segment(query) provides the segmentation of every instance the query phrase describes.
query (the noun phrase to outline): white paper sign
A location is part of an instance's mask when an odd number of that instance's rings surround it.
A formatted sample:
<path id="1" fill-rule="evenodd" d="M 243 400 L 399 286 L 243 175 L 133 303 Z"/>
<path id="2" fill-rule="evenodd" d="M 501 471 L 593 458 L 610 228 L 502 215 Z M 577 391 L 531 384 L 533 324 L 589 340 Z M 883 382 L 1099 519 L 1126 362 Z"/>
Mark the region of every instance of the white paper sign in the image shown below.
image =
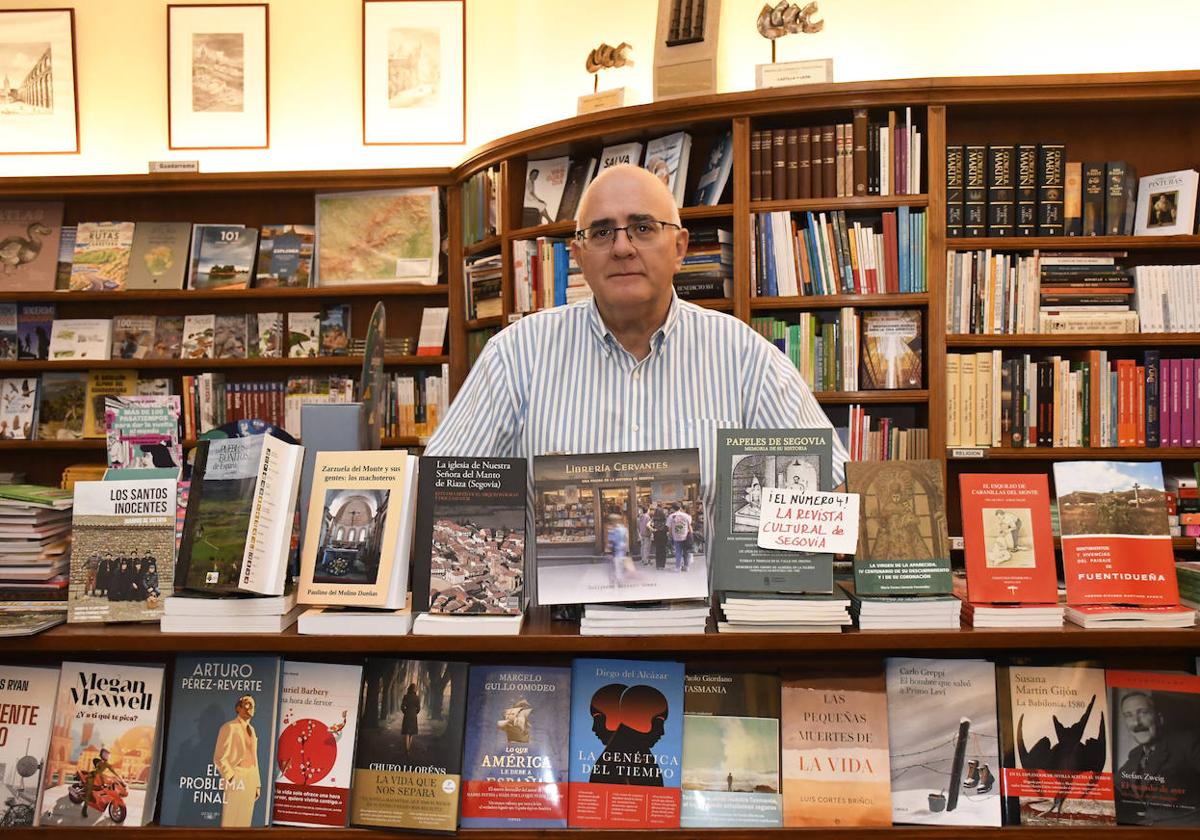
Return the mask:
<path id="1" fill-rule="evenodd" d="M 803 492 L 774 488 L 763 488 L 757 545 L 761 548 L 794 551 L 852 554 L 856 553 L 859 525 L 859 495 L 854 493 L 820 492 Z"/>

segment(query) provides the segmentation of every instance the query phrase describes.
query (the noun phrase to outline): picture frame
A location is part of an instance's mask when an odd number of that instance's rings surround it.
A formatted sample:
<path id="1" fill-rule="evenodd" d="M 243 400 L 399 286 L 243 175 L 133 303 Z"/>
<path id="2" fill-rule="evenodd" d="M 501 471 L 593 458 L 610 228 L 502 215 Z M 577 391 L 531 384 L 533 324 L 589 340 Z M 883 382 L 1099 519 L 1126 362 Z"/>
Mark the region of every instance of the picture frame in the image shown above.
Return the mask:
<path id="1" fill-rule="evenodd" d="M 74 10 L 70 8 L 0 10 L 0 154 L 78 154 L 80 149 L 76 65 Z"/>
<path id="2" fill-rule="evenodd" d="M 363 0 L 363 50 L 362 61 L 363 145 L 449 145 L 466 143 L 466 21 L 465 0 Z"/>
<path id="3" fill-rule="evenodd" d="M 168 145 L 170 149 L 264 149 L 269 147 L 269 11 L 266 3 L 249 4 L 167 5 L 168 111 Z"/>
<path id="4" fill-rule="evenodd" d="M 659 0 L 654 48 L 653 83 L 653 100 L 658 101 L 716 93 L 717 86 L 718 40 L 720 17 L 720 0 L 709 0 L 705 3 L 694 3 L 687 0 Z"/>

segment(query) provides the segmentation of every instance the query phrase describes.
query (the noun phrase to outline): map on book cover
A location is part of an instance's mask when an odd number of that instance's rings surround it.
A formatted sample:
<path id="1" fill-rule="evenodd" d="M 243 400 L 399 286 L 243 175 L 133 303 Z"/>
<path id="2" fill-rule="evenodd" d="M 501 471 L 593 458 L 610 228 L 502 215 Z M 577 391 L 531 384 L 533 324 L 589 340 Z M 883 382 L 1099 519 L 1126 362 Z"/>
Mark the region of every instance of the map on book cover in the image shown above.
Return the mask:
<path id="1" fill-rule="evenodd" d="M 317 285 L 384 282 L 414 282 L 431 285 L 437 282 L 441 241 L 438 187 L 320 194 L 316 195 L 316 244 L 315 272 Z"/>

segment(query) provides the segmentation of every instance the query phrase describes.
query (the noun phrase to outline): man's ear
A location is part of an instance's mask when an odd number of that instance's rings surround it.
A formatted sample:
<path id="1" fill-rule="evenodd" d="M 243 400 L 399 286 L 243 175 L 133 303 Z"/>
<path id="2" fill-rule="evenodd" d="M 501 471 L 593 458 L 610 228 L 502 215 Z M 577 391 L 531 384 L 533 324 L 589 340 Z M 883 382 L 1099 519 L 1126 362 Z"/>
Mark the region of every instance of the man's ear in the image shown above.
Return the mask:
<path id="1" fill-rule="evenodd" d="M 572 236 L 568 243 L 570 253 L 577 265 L 582 265 L 581 256 L 581 249 L 579 239 Z"/>
<path id="2" fill-rule="evenodd" d="M 676 233 L 675 243 L 676 247 L 676 257 L 678 265 L 682 265 L 682 261 L 686 255 L 690 235 L 690 231 L 685 227 L 681 227 Z"/>

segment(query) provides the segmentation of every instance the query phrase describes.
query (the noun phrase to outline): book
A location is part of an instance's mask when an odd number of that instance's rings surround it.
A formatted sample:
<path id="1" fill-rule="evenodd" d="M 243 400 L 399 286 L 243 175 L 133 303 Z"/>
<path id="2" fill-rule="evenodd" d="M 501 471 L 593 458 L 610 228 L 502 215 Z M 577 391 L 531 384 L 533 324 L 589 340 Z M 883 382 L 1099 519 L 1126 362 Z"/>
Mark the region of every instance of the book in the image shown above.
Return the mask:
<path id="1" fill-rule="evenodd" d="M 467 663 L 427 660 L 409 660 L 373 657 L 366 660 L 351 795 L 351 823 L 357 826 L 455 832 L 458 822 L 468 669 Z"/>
<path id="2" fill-rule="evenodd" d="M 216 316 L 211 314 L 190 314 L 185 316 L 181 341 L 180 358 L 191 359 L 214 358 L 215 352 Z"/>
<path id="3" fill-rule="evenodd" d="M 300 568 L 298 601 L 303 604 L 337 605 L 399 609 L 405 605 L 416 500 L 416 459 L 403 451 L 319 452 L 315 458 Z"/>
<path id="4" fill-rule="evenodd" d="M 1106 199 L 1105 164 L 1101 162 L 1084 162 L 1082 169 L 1083 184 L 1082 189 L 1082 236 L 1103 236 L 1106 231 L 1105 215 Z"/>
<path id="5" fill-rule="evenodd" d="M 193 226 L 186 222 L 138 222 L 135 227 L 132 240 L 126 289 L 182 289 L 187 276 L 189 245 Z"/>
<path id="6" fill-rule="evenodd" d="M 413 577 L 414 607 L 419 612 L 466 616 L 522 614 L 525 605 L 526 493 L 526 461 L 522 459 L 426 457 L 419 460 Z"/>
<path id="7" fill-rule="evenodd" d="M 996 709 L 995 666 L 990 661 L 970 659 L 920 659 L 892 657 L 886 660 L 889 746 L 891 761 L 892 820 L 898 824 L 1001 826 L 1001 803 L 999 775 L 1002 771 Z"/>
<path id="8" fill-rule="evenodd" d="M 413 615 L 409 606 L 399 610 L 357 609 L 342 607 L 316 607 L 305 610 L 300 616 L 297 625 L 297 632 L 302 635 L 404 636 L 409 634 L 413 626 Z"/>
<path id="9" fill-rule="evenodd" d="M 1015 235 L 1016 209 L 1016 192 L 1015 147 L 1011 145 L 989 145 L 986 152 L 987 204 L 986 235 L 993 237 L 1007 237 Z"/>
<path id="10" fill-rule="evenodd" d="M 267 224 L 262 227 L 259 239 L 259 248 L 254 286 L 259 287 L 307 287 L 311 285 L 315 237 L 315 226 L 302 224 Z"/>
<path id="11" fill-rule="evenodd" d="M 1097 667 L 1012 664 L 999 670 L 998 691 L 1004 754 L 1003 786 L 1005 801 L 1004 824 L 1094 827 L 1114 823 L 1112 758 L 1108 747 L 1112 743 L 1104 671 Z"/>
<path id="12" fill-rule="evenodd" d="M 157 320 L 155 316 L 124 316 L 115 316 L 112 322 L 112 339 L 111 358 L 122 359 L 149 358 L 153 348 Z"/>
<path id="13" fill-rule="evenodd" d="M 1082 170 L 1083 163 L 1077 161 L 1067 161 L 1065 165 L 1064 186 L 1064 207 L 1063 211 L 1064 231 L 1066 236 L 1083 236 L 1082 201 L 1083 177 Z"/>
<path id="14" fill-rule="evenodd" d="M 185 316 L 167 315 L 158 315 L 155 320 L 155 329 L 152 347 L 146 358 L 163 359 L 176 359 L 181 358 L 182 352 L 183 336 L 185 325 Z"/>
<path id="15" fill-rule="evenodd" d="M 29 440 L 35 438 L 35 431 L 38 427 L 39 381 L 38 377 L 0 378 L 0 439 L 13 440 Z"/>
<path id="16" fill-rule="evenodd" d="M 566 185 L 568 171 L 570 166 L 570 157 L 563 156 L 551 159 L 528 161 L 522 215 L 522 227 L 529 227 L 551 223 L 556 220 L 563 193 Z"/>
<path id="17" fill-rule="evenodd" d="M 846 670 L 836 674 L 815 673 L 803 676 L 784 676 L 781 695 L 781 755 L 784 825 L 790 827 L 891 826 L 892 818 L 887 697 L 883 672 L 858 672 Z"/>
<path id="18" fill-rule="evenodd" d="M 533 519 L 536 539 L 537 602 L 541 605 L 702 598 L 708 596 L 707 525 L 703 514 L 698 451 L 691 449 L 585 455 L 541 456 L 534 457 Z M 644 503 L 654 507 L 651 515 L 657 534 L 652 564 L 639 565 L 630 552 L 631 534 L 636 533 L 638 508 Z"/>
<path id="19" fill-rule="evenodd" d="M 677 207 L 682 207 L 692 140 L 691 136 L 685 132 L 676 132 L 669 135 L 651 140 L 647 144 L 643 167 L 654 174 L 674 197 Z"/>
<path id="20" fill-rule="evenodd" d="M 84 406 L 83 433 L 84 438 L 106 438 L 105 417 L 106 399 L 111 396 L 135 394 L 137 389 L 137 373 L 132 370 L 90 370 L 88 374 Z"/>
<path id="21" fill-rule="evenodd" d="M 55 280 L 58 267 L 58 255 L 64 208 L 63 201 L 19 202 L 5 201 L 0 203 L 0 288 L 4 293 L 20 291 L 49 292 L 55 290 Z"/>
<path id="22" fill-rule="evenodd" d="M 781 683 L 777 675 L 718 671 L 690 671 L 685 674 L 681 828 L 732 827 L 780 828 L 784 822 L 779 757 Z"/>
<path id="23" fill-rule="evenodd" d="M 19 303 L 18 308 L 18 360 L 47 360 L 49 356 L 50 341 L 56 310 L 54 304 L 33 304 Z"/>
<path id="24" fill-rule="evenodd" d="M 72 546 L 70 558 L 69 622 L 157 621 L 163 614 L 163 595 L 172 591 L 175 548 L 176 483 L 175 479 L 153 479 L 86 481 L 75 482 L 72 516 Z"/>
<path id="25" fill-rule="evenodd" d="M 279 312 L 258 312 L 247 315 L 247 357 L 252 358 L 283 358 L 284 323 L 284 314 Z"/>
<path id="26" fill-rule="evenodd" d="M 918 310 L 885 310 L 865 309 L 858 314 L 861 324 L 861 369 L 859 385 L 861 390 L 923 388 L 922 366 L 923 362 L 922 343 L 922 312 Z"/>
<path id="27" fill-rule="evenodd" d="M 287 347 L 287 356 L 292 358 L 315 357 L 320 354 L 320 312 L 290 312 L 286 314 L 288 334 Z"/>
<path id="28" fill-rule="evenodd" d="M 1141 177 L 1138 181 L 1133 235 L 1187 235 L 1195 232 L 1195 218 L 1197 203 L 1197 186 L 1200 176 L 1195 168 Z"/>
<path id="29" fill-rule="evenodd" d="M 7 789 L 3 822 L 6 827 L 31 827 L 38 824 L 40 816 L 39 801 L 52 727 L 54 708 L 60 673 L 59 668 L 29 667 L 7 663 L 0 667 L 0 708 L 5 710 L 2 723 L 3 738 L 0 744 L 0 781 Z"/>
<path id="30" fill-rule="evenodd" d="M 77 235 L 77 225 L 64 225 L 61 229 L 59 241 L 57 265 L 54 280 L 54 289 L 65 291 L 70 290 L 70 279 L 73 262 L 74 249 Z"/>
<path id="31" fill-rule="evenodd" d="M 113 320 L 106 318 L 100 319 L 58 319 L 53 322 L 48 356 L 52 360 L 74 360 L 78 359 L 107 360 L 111 357 Z"/>
<path id="32" fill-rule="evenodd" d="M 964 474 L 959 475 L 959 481 L 968 593 L 970 602 L 981 604 L 1057 604 L 1057 579 L 1051 522 L 1048 480 L 1044 474 Z"/>
<path id="33" fill-rule="evenodd" d="M 574 219 L 583 193 L 589 185 L 595 173 L 597 162 L 597 158 L 589 157 L 571 161 L 557 214 L 556 221 L 568 221 Z"/>
<path id="34" fill-rule="evenodd" d="M 55 704 L 49 753 L 45 763 L 40 810 L 41 826 L 69 827 L 144 826 L 153 819 L 159 786 L 163 721 L 164 669 L 159 665 L 99 664 L 98 663 L 63 662 Z M 94 780 L 90 797 L 85 799 L 88 776 Z"/>
<path id="35" fill-rule="evenodd" d="M 13 303 L 0 304 L 0 360 L 18 360 L 19 337 L 18 324 L 18 313 L 17 304 Z"/>
<path id="36" fill-rule="evenodd" d="M 1136 209 L 1136 199 L 1134 195 L 1138 182 L 1135 167 L 1124 161 L 1108 161 L 1105 170 L 1106 187 L 1105 198 L 1105 212 L 1106 234 L 1111 235 L 1131 235 L 1134 230 L 1134 216 Z"/>
<path id="37" fill-rule="evenodd" d="M 1061 144 L 1039 144 L 1037 148 L 1037 175 L 1038 209 L 1037 236 L 1064 236 L 1065 166 L 1065 146 Z"/>
<path id="38" fill-rule="evenodd" d="M 351 308 L 349 304 L 339 304 L 326 306 L 321 315 L 319 326 L 319 354 L 325 356 L 343 356 L 348 355 L 351 332 Z"/>
<path id="39" fill-rule="evenodd" d="M 985 237 L 987 232 L 987 184 L 986 145 L 966 145 L 964 149 L 965 169 L 964 194 L 964 235 L 968 237 Z"/>
<path id="40" fill-rule="evenodd" d="M 845 465 L 847 490 L 860 494 L 860 521 L 858 550 L 854 560 L 854 588 L 861 595 L 924 595 L 951 593 L 950 559 L 941 464 L 927 459 L 903 461 L 849 462 Z"/>
<path id="41" fill-rule="evenodd" d="M 42 374 L 39 392 L 37 438 L 45 440 L 70 440 L 83 438 L 84 414 L 88 375 L 82 372 L 47 372 Z"/>
<path id="42" fill-rule="evenodd" d="M 180 397 L 176 395 L 134 395 L 130 396 L 108 396 L 105 400 L 105 418 L 108 464 L 113 469 L 135 468 L 182 469 L 184 464 L 182 447 L 179 435 Z"/>
<path id="43" fill-rule="evenodd" d="M 575 658 L 571 676 L 570 788 L 568 824 L 573 828 L 673 829 L 679 827 L 681 800 L 681 757 L 683 742 L 684 664 L 673 662 Z"/>
<path id="44" fill-rule="evenodd" d="M 604 147 L 601 153 L 599 167 L 596 174 L 602 173 L 606 169 L 616 165 L 625 164 L 637 166 L 641 163 L 643 144 L 639 142 L 631 142 Z"/>
<path id="45" fill-rule="evenodd" d="M 229 828 L 267 827 L 272 813 L 272 772 L 274 767 L 281 664 L 279 656 L 180 655 L 175 658 L 167 742 L 164 761 L 160 825 L 194 828 L 216 827 Z"/>
<path id="46" fill-rule="evenodd" d="M 712 525 L 713 589 L 752 592 L 802 592 L 825 593 L 833 591 L 833 557 L 832 553 L 762 549 L 758 547 L 759 519 L 764 489 L 781 488 L 802 491 L 832 490 L 832 429 L 717 429 L 717 486 L 727 490 L 718 494 L 715 521 Z M 653 548 L 652 518 L 648 509 L 639 512 L 637 533 L 644 558 Z"/>
<path id="47" fill-rule="evenodd" d="M 77 226 L 69 287 L 73 291 L 115 291 L 124 290 L 128 273 L 135 226 L 133 222 L 80 222 Z"/>
<path id="48" fill-rule="evenodd" d="M 496 665 L 470 667 L 462 774 L 461 828 L 509 828 L 532 829 L 567 828 L 569 741 L 571 721 L 571 670 L 564 667 L 513 667 Z"/>
<path id="49" fill-rule="evenodd" d="M 283 662 L 276 746 L 277 762 L 272 769 L 274 795 L 271 824 L 316 827 L 344 827 L 348 824 L 350 788 L 355 743 L 358 727 L 363 668 L 358 664 L 332 664 L 291 660 Z"/>
<path id="50" fill-rule="evenodd" d="M 710 150 L 705 170 L 697 181 L 692 201 L 693 206 L 716 206 L 723 196 L 732 170 L 733 150 L 732 131 L 727 131 L 716 140 Z"/>
<path id="51" fill-rule="evenodd" d="M 1122 604 L 1144 606 L 1170 606 L 1179 604 L 1161 463 L 1155 462 L 1078 461 L 1053 463 L 1061 537 L 1067 605 Z"/>
<path id="52" fill-rule="evenodd" d="M 243 314 L 222 314 L 214 316 L 212 358 L 247 358 L 247 316 Z"/>
<path id="53" fill-rule="evenodd" d="M 1038 154 L 1036 145 L 1016 145 L 1016 235 L 1022 237 L 1037 236 L 1038 212 L 1038 191 L 1037 168 Z"/>
<path id="54" fill-rule="evenodd" d="M 193 226 L 189 262 L 188 289 L 244 289 L 249 287 L 258 241 L 258 230 L 240 225 L 198 224 Z"/>
<path id="55" fill-rule="evenodd" d="M 965 228 L 964 222 L 965 150 L 963 145 L 946 145 L 946 237 L 963 237 Z"/>
<path id="56" fill-rule="evenodd" d="M 1117 822 L 1124 825 L 1181 826 L 1200 826 L 1200 742 L 1196 728 L 1200 715 L 1200 676 L 1107 669 L 1105 676 L 1112 713 L 1121 723 L 1114 724 L 1113 763 L 1114 794 Z"/>
<path id="57" fill-rule="evenodd" d="M 442 355 L 445 347 L 449 316 L 449 307 L 425 307 L 422 311 L 421 323 L 419 329 L 416 356 L 433 356 Z"/>

